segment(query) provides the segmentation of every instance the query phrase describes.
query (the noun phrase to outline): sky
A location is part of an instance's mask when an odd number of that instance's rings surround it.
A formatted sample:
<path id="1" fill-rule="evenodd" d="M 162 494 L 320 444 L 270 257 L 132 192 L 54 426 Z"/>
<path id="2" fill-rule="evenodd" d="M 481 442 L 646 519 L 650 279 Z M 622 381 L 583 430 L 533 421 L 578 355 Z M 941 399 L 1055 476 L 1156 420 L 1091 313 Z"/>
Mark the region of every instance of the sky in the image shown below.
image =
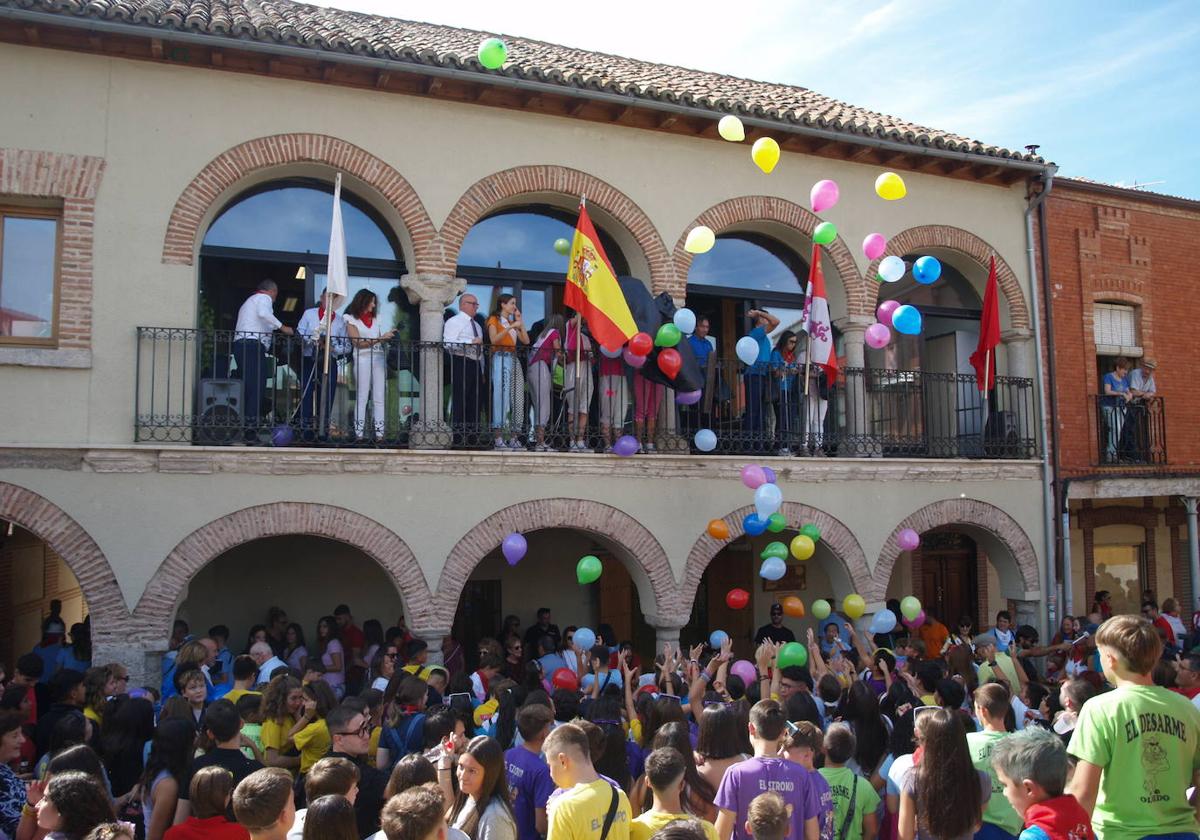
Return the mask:
<path id="1" fill-rule="evenodd" d="M 1110 0 L 1013 0 L 991 4 L 925 0 L 794 0 L 774 3 L 682 2 L 568 2 L 472 0 L 433 3 L 420 0 L 323 0 L 323 5 L 530 38 L 651 61 L 806 87 L 852 104 L 1008 148 L 1040 144 L 1039 154 L 1059 165 L 1061 174 L 1200 199 L 1200 53 L 1200 1 L 1117 3 Z"/>

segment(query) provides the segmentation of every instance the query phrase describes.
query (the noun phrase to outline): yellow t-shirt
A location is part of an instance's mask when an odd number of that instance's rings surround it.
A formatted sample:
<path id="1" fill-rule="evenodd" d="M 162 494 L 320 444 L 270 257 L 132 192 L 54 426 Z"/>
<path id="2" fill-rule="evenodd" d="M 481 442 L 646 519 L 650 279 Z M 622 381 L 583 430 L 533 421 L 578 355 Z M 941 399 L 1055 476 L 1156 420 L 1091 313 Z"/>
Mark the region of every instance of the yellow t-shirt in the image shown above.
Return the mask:
<path id="1" fill-rule="evenodd" d="M 714 824 L 686 813 L 674 814 L 663 812 L 650 811 L 643 814 L 632 821 L 629 832 L 630 840 L 647 840 L 661 829 L 670 823 L 679 820 L 689 820 L 694 819 L 700 823 L 708 840 L 719 840 Z"/>
<path id="2" fill-rule="evenodd" d="M 599 840 L 614 788 L 602 778 L 588 784 L 579 784 L 548 802 L 548 831 L 547 840 Z M 626 794 L 618 789 L 618 806 L 608 836 L 608 840 L 630 840 L 631 808 Z"/>
<path id="3" fill-rule="evenodd" d="M 369 742 L 368 758 L 370 766 L 376 766 L 376 761 L 382 729 L 382 726 L 377 726 L 372 729 Z"/>
<path id="4" fill-rule="evenodd" d="M 92 721 L 98 728 L 102 723 L 102 715 L 96 710 L 90 707 L 86 707 L 84 710 L 84 716 Z"/>
<path id="5" fill-rule="evenodd" d="M 997 652 L 994 657 L 1002 676 L 1009 682 L 1010 689 L 1014 695 L 1020 692 L 1019 677 L 1017 671 L 1017 666 L 1008 654 Z M 992 667 L 986 662 L 979 666 L 977 674 L 978 681 L 981 685 L 994 677 Z"/>
<path id="6" fill-rule="evenodd" d="M 416 676 L 422 680 L 427 682 L 432 670 L 431 666 L 422 666 L 413 664 L 403 666 L 401 670 L 406 673 Z"/>
<path id="7" fill-rule="evenodd" d="M 642 723 L 640 719 L 635 718 L 628 723 L 628 733 L 631 739 L 639 746 L 643 746 L 643 730 Z"/>
<path id="8" fill-rule="evenodd" d="M 224 699 L 227 699 L 236 705 L 239 699 L 247 694 L 261 696 L 261 692 L 254 691 L 247 689 L 242 689 L 236 688 L 231 690 L 224 695 Z"/>
<path id="9" fill-rule="evenodd" d="M 285 752 L 288 748 L 290 741 L 288 734 L 295 722 L 294 718 L 289 715 L 284 717 L 281 722 L 273 719 L 268 719 L 263 722 L 260 736 L 263 750 L 274 749 L 280 752 Z"/>
<path id="10" fill-rule="evenodd" d="M 309 724 L 294 735 L 294 742 L 300 753 L 301 760 L 299 773 L 304 774 L 319 760 L 328 753 L 331 743 L 331 738 L 324 719 L 319 719 Z"/>

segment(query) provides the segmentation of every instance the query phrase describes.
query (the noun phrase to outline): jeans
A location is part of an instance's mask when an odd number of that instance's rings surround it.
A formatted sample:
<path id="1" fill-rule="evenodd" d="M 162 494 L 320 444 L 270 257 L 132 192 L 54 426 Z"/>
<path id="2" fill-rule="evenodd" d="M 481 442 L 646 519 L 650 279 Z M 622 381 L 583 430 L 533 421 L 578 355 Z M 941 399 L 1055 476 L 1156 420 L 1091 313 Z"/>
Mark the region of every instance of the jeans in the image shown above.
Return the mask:
<path id="1" fill-rule="evenodd" d="M 515 384 L 514 369 L 516 361 L 515 354 L 511 353 L 495 351 L 491 361 L 491 427 L 499 437 L 502 429 L 511 429 L 513 425 L 513 409 Z"/>
<path id="2" fill-rule="evenodd" d="M 329 370 L 328 382 L 324 383 L 324 362 L 322 354 L 302 357 L 301 368 L 301 380 L 303 387 L 301 397 L 300 410 L 302 437 L 308 441 L 326 437 L 332 417 L 333 404 L 337 386 L 337 363 L 331 358 Z M 320 411 L 318 394 L 323 392 L 325 401 L 325 426 L 318 430 Z"/>
<path id="3" fill-rule="evenodd" d="M 765 430 L 765 407 L 764 400 L 768 378 L 762 374 L 748 373 L 744 376 L 745 394 L 746 401 L 742 423 L 742 430 L 750 447 L 757 450 L 762 449 L 765 443 L 763 437 Z"/>
<path id="4" fill-rule="evenodd" d="M 233 341 L 233 351 L 237 367 L 236 376 L 243 380 L 243 426 L 244 436 L 247 441 L 256 441 L 262 421 L 262 405 L 265 388 L 265 348 L 257 338 L 244 338 Z"/>
<path id="5" fill-rule="evenodd" d="M 1105 459 L 1111 461 L 1116 459 L 1117 448 L 1125 418 L 1125 407 L 1121 405 L 1103 405 L 1102 409 L 1106 432 Z"/>

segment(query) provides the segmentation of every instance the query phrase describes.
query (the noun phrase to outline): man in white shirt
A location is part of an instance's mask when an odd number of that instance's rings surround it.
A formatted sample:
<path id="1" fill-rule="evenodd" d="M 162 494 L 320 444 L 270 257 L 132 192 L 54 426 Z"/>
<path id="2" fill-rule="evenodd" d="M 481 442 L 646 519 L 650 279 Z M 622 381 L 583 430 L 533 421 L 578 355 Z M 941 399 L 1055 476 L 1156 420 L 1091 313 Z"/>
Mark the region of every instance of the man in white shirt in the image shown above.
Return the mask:
<path id="1" fill-rule="evenodd" d="M 272 280 L 263 280 L 258 284 L 256 292 L 245 301 L 239 310 L 235 328 L 233 351 L 237 366 L 237 376 L 243 380 L 243 422 L 245 441 L 257 442 L 265 383 L 265 355 L 270 349 L 274 331 L 278 330 L 287 335 L 293 334 L 292 327 L 284 326 L 273 314 L 273 304 L 278 292 L 277 285 Z"/>
<path id="2" fill-rule="evenodd" d="M 301 366 L 301 377 L 302 389 L 300 411 L 303 438 L 310 441 L 327 437 L 337 383 L 336 359 L 349 352 L 349 347 L 345 323 L 340 314 L 335 311 L 327 313 L 325 309 L 334 305 L 333 297 L 327 292 L 322 292 L 320 305 L 304 310 L 296 331 L 303 339 Z M 324 384 L 325 317 L 329 320 L 331 358 L 329 364 L 329 382 Z M 326 404 L 325 425 L 318 433 L 319 401 L 318 394 L 323 392 Z"/>
<path id="3" fill-rule="evenodd" d="M 459 312 L 444 322 L 443 341 L 450 363 L 451 401 L 451 417 L 456 443 L 475 443 L 480 436 L 479 423 L 479 411 L 483 357 L 483 331 L 475 316 L 478 311 L 479 303 L 477 297 L 468 291 L 461 295 L 459 302 Z"/>
<path id="4" fill-rule="evenodd" d="M 1153 434 L 1150 401 L 1155 397 L 1157 392 L 1154 375 L 1157 365 L 1153 358 L 1144 358 L 1139 366 L 1129 374 L 1129 392 L 1132 398 L 1127 407 L 1125 425 L 1122 435 L 1128 435 L 1129 448 L 1133 450 L 1134 457 L 1143 462 L 1150 460 Z"/>
<path id="5" fill-rule="evenodd" d="M 1130 374 L 1129 386 L 1131 394 L 1136 398 L 1152 397 L 1156 395 L 1156 384 L 1153 376 L 1157 366 L 1155 360 L 1151 358 L 1142 359 L 1141 365 Z"/>
<path id="6" fill-rule="evenodd" d="M 249 655 L 259 667 L 258 674 L 256 678 L 256 686 L 269 682 L 273 671 L 280 667 L 287 668 L 287 663 L 275 656 L 269 644 L 265 642 L 257 642 L 250 647 Z"/>

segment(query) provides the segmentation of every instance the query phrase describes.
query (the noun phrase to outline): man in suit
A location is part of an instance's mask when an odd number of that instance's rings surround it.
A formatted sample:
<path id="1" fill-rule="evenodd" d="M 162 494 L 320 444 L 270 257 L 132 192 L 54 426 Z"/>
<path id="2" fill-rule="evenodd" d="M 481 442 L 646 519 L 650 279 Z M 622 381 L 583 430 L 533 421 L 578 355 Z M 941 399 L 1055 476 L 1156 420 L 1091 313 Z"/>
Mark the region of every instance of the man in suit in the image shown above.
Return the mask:
<path id="1" fill-rule="evenodd" d="M 483 358 L 483 330 L 475 317 L 480 304 L 474 293 L 464 292 L 459 299 L 459 312 L 444 322 L 443 343 L 449 356 L 451 391 L 451 420 L 456 444 L 473 444 L 479 436 L 479 413 Z"/>

